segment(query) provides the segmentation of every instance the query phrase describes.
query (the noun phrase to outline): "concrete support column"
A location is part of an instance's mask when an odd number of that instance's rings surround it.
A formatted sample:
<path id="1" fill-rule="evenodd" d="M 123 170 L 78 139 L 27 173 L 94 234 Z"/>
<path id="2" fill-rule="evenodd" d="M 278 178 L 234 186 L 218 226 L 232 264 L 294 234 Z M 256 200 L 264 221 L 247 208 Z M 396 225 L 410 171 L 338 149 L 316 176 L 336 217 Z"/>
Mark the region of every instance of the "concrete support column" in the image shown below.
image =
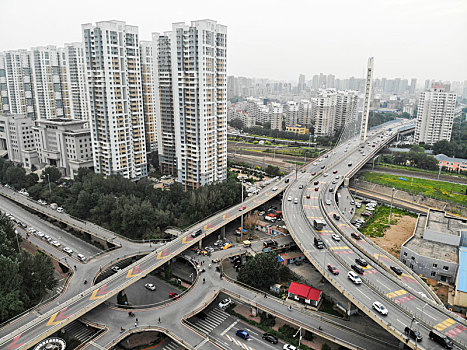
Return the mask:
<path id="1" fill-rule="evenodd" d="M 225 227 L 224 225 L 221 229 L 221 235 L 224 240 L 225 238 L 226 232 L 225 231 Z"/>

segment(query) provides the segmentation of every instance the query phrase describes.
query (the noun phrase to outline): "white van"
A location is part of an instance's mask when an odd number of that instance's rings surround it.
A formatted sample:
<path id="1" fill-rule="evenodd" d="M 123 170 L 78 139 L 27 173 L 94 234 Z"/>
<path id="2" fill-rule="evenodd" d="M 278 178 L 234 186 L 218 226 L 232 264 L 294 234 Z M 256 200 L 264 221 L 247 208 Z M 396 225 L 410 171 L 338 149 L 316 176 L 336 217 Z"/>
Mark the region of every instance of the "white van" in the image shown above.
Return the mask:
<path id="1" fill-rule="evenodd" d="M 86 263 L 87 260 L 85 256 L 81 254 L 77 254 L 78 259 L 84 263 Z"/>

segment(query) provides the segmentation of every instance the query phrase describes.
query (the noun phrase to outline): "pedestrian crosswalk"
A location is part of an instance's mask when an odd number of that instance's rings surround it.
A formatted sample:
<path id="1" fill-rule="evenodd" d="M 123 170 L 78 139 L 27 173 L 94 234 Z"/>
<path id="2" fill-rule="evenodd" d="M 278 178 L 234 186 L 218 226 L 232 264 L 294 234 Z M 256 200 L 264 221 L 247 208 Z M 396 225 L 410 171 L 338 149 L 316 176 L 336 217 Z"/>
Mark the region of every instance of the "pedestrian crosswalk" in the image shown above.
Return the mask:
<path id="1" fill-rule="evenodd" d="M 170 340 L 170 342 L 163 346 L 162 349 L 163 350 L 175 350 L 179 348 L 179 344 L 172 340 Z"/>
<path id="2" fill-rule="evenodd" d="M 234 343 L 240 347 L 246 350 L 253 350 L 253 349 L 238 339 L 237 339 L 234 337 L 229 335 L 225 335 L 228 340 Z"/>
<path id="3" fill-rule="evenodd" d="M 193 327 L 203 332 L 204 333 L 209 333 L 218 326 L 229 317 L 229 314 L 222 310 L 218 308 L 213 309 L 207 313 L 206 318 L 199 321 L 194 324 L 192 324 Z"/>

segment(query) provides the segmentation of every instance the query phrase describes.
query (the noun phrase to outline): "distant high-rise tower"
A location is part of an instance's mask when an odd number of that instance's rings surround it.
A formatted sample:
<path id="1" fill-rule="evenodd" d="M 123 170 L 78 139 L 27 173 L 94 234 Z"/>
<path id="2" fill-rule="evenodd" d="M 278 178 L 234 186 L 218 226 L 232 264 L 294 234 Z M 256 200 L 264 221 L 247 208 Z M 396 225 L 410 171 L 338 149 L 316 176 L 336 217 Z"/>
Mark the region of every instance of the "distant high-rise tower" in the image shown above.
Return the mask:
<path id="1" fill-rule="evenodd" d="M 93 143 L 94 171 L 104 175 L 119 174 L 127 178 L 137 180 L 147 175 L 147 167 L 141 77 L 140 52 L 137 27 L 128 25 L 120 21 L 105 21 L 94 24 L 86 24 L 82 25 L 87 68 L 87 74 L 89 89 L 91 134 Z"/>
<path id="2" fill-rule="evenodd" d="M 412 78 L 411 80 L 409 92 L 410 94 L 414 94 L 416 89 L 417 80 L 416 78 Z"/>
<path id="3" fill-rule="evenodd" d="M 187 25 L 183 23 L 174 23 L 171 32 L 153 35 L 153 45 L 157 48 L 158 66 L 155 70 L 157 77 L 157 88 L 160 92 L 156 96 L 159 110 L 157 122 L 160 166 L 163 171 L 177 172 L 178 180 L 188 188 L 194 188 L 227 179 L 227 82 L 226 71 L 227 27 L 210 20 L 199 20 Z"/>
<path id="4" fill-rule="evenodd" d="M 298 88 L 298 92 L 300 92 L 304 90 L 305 88 L 305 75 L 301 74 L 299 76 Z"/>
<path id="5" fill-rule="evenodd" d="M 367 135 L 368 123 L 370 107 L 372 87 L 373 65 L 373 56 L 368 59 L 367 75 L 366 79 L 365 92 L 364 106 L 362 118 L 361 128 L 360 132 L 361 142 L 365 142 Z"/>
<path id="6" fill-rule="evenodd" d="M 428 91 L 421 92 L 419 96 L 419 101 L 417 109 L 417 119 L 415 133 L 415 143 L 422 143 L 432 145 L 438 141 L 444 139 L 450 141 L 453 125 L 455 105 L 456 105 L 456 93 L 446 92 L 443 87 L 434 85 L 434 87 Z"/>
<path id="7" fill-rule="evenodd" d="M 15 51 L 0 52 L 0 112 L 6 113 L 27 115 L 30 119 L 35 119 L 34 91 L 30 57 L 28 51 L 24 50 L 19 50 Z"/>

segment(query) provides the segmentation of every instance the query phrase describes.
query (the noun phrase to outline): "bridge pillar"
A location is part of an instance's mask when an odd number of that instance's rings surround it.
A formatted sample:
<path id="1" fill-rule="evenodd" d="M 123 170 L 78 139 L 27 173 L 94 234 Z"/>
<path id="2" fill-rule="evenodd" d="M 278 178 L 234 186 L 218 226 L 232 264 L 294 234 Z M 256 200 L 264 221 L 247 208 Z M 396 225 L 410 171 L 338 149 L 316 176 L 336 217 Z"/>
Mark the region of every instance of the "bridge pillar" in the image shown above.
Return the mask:
<path id="1" fill-rule="evenodd" d="M 345 178 L 344 179 L 344 187 L 347 188 L 349 187 L 349 180 L 351 180 L 347 177 Z"/>
<path id="2" fill-rule="evenodd" d="M 226 234 L 225 230 L 225 226 L 224 225 L 221 229 L 221 233 L 222 239 L 225 239 L 225 234 Z"/>
<path id="3" fill-rule="evenodd" d="M 251 316 L 256 317 L 258 314 L 258 309 L 256 307 L 252 306 L 251 307 Z"/>

